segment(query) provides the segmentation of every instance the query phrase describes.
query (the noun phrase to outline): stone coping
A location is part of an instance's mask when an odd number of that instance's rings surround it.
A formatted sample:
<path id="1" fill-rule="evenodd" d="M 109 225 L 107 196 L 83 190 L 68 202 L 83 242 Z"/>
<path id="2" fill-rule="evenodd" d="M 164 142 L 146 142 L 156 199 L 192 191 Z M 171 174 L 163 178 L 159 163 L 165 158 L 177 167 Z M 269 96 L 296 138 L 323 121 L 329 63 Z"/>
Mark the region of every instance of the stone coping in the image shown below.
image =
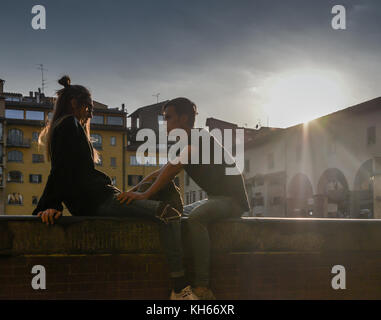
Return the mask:
<path id="1" fill-rule="evenodd" d="M 0 216 L 0 256 L 71 254 L 161 254 L 161 249 L 157 224 L 153 222 L 139 219 L 106 217 L 79 217 L 65 216 L 56 221 L 55 225 L 44 225 L 36 216 L 10 216 Z M 284 218 L 244 217 L 220 221 L 210 226 L 210 234 L 213 251 L 232 254 L 254 252 L 264 253 L 289 252 L 314 253 L 360 251 L 381 251 L 381 219 L 334 219 L 312 218 Z M 186 218 L 183 218 L 183 233 L 186 238 Z"/>

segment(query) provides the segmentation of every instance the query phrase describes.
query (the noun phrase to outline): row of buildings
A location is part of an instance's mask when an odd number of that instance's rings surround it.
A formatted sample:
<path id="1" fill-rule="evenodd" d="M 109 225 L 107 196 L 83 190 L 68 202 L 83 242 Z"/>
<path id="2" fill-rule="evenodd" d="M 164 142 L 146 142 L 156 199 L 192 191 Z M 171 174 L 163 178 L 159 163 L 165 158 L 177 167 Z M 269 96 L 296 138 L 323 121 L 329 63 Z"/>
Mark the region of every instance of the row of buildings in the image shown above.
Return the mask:
<path id="1" fill-rule="evenodd" d="M 338 111 L 305 123 L 286 128 L 261 127 L 254 129 L 239 127 L 235 124 L 214 118 L 208 118 L 205 125 L 209 130 L 220 129 L 243 129 L 245 148 L 243 173 L 252 210 L 245 214 L 249 216 L 292 217 L 325 217 L 380 218 L 381 191 L 379 182 L 381 169 L 381 140 L 377 135 L 381 130 L 381 97 Z M 50 164 L 46 161 L 45 152 L 38 145 L 38 136 L 46 121 L 51 116 L 55 98 L 46 97 L 40 92 L 30 92 L 28 96 L 4 91 L 4 80 L 0 80 L 0 214 L 24 215 L 32 212 L 44 188 L 50 169 Z M 154 158 L 146 157 L 145 163 L 139 163 L 136 157 L 136 150 L 141 142 L 136 141 L 136 133 L 143 128 L 149 128 L 158 133 L 163 120 L 161 111 L 165 101 L 139 108 L 128 115 L 124 105 L 120 108 L 111 108 L 94 100 L 94 116 L 91 121 L 91 133 L 94 147 L 100 152 L 101 160 L 97 165 L 98 169 L 108 174 L 119 189 L 126 190 L 135 185 L 145 176 L 157 169 L 167 161 L 157 154 Z M 207 194 L 186 174 L 182 173 L 175 179 L 183 193 L 184 203 L 188 204 L 206 198 Z M 157 141 L 157 150 L 161 142 Z"/>
<path id="2" fill-rule="evenodd" d="M 28 96 L 17 93 L 4 91 L 4 85 L 5 81 L 0 79 L 0 215 L 26 215 L 31 214 L 37 204 L 45 186 L 50 170 L 50 164 L 46 158 L 45 150 L 38 145 L 38 137 L 47 120 L 51 117 L 55 100 L 39 92 L 30 92 Z M 101 103 L 94 101 L 94 116 L 91 120 L 91 133 L 93 145 L 100 153 L 100 161 L 97 165 L 97 169 L 102 171 L 111 177 L 114 185 L 124 191 L 135 185 L 145 176 L 158 169 L 162 163 L 158 157 L 154 159 L 146 158 L 144 163 L 137 162 L 135 154 L 136 149 L 139 144 L 135 138 L 138 128 L 151 128 L 158 130 L 159 123 L 163 120 L 161 114 L 161 107 L 164 102 L 140 108 L 128 116 L 123 104 L 121 108 L 111 108 Z M 176 184 L 183 190 L 183 174 L 176 177 Z M 127 126 L 127 117 L 130 118 L 131 125 Z"/>

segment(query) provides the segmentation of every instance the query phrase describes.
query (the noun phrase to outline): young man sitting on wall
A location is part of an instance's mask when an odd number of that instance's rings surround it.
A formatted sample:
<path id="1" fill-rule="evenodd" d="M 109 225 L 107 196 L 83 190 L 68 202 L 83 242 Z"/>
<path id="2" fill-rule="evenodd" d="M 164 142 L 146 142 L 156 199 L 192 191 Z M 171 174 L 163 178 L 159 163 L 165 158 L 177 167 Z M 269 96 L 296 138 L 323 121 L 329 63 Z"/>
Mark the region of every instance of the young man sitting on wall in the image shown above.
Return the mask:
<path id="1" fill-rule="evenodd" d="M 126 192 L 119 195 L 119 200 L 128 204 L 135 199 L 148 199 L 157 193 L 183 169 L 208 195 L 208 198 L 194 203 L 184 208 L 184 213 L 189 215 L 186 223 L 189 245 L 191 249 L 194 266 L 193 292 L 199 299 L 215 299 L 209 286 L 210 276 L 210 243 L 208 229 L 209 224 L 225 218 L 241 216 L 243 212 L 250 210 L 243 178 L 241 173 L 233 175 L 226 175 L 226 168 L 234 166 L 227 164 L 235 161 L 226 161 L 226 149 L 208 133 L 210 144 L 209 152 L 210 158 L 208 163 L 201 163 L 202 155 L 202 144 L 199 140 L 198 146 L 190 140 L 191 131 L 194 127 L 196 112 L 196 105 L 187 98 L 176 98 L 166 103 L 163 108 L 164 119 L 166 120 L 168 133 L 174 129 L 183 129 L 187 133 L 188 143 L 175 160 L 169 162 L 153 175 L 157 178 L 146 191 L 141 193 L 133 191 Z M 225 158 L 220 164 L 214 160 L 215 146 L 220 147 Z M 194 156 L 198 157 L 200 164 L 192 164 L 190 159 Z"/>

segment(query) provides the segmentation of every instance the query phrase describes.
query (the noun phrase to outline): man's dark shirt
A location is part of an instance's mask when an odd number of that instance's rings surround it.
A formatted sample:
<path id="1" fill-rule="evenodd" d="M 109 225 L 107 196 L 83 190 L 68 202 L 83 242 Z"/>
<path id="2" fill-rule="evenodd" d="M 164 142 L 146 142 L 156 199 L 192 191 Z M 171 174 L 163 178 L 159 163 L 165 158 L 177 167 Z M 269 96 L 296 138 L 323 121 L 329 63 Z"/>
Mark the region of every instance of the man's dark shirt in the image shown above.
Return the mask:
<path id="1" fill-rule="evenodd" d="M 120 191 L 113 186 L 110 177 L 94 168 L 93 149 L 91 144 L 88 140 L 84 129 L 74 116 L 68 116 L 54 128 L 51 143 L 51 170 L 43 193 L 36 208 L 33 212 L 33 216 L 49 208 L 63 211 L 62 201 L 66 206 L 72 215 L 89 216 L 94 215 L 96 208 L 111 194 Z"/>
<path id="2" fill-rule="evenodd" d="M 199 164 L 192 164 L 189 159 L 188 164 L 184 164 L 184 169 L 189 176 L 210 196 L 225 196 L 233 198 L 236 203 L 241 207 L 243 211 L 248 211 L 250 208 L 244 181 L 242 174 L 234 175 L 226 175 L 226 168 L 234 168 L 235 164 L 231 165 L 227 164 L 224 160 L 224 153 L 229 155 L 230 159 L 232 159 L 231 155 L 225 151 L 225 148 L 208 133 L 210 141 L 210 164 L 201 164 L 202 158 L 202 138 L 199 139 Z M 214 153 L 215 144 L 218 144 L 222 152 L 222 164 L 215 164 Z M 191 146 L 191 141 L 189 143 Z"/>

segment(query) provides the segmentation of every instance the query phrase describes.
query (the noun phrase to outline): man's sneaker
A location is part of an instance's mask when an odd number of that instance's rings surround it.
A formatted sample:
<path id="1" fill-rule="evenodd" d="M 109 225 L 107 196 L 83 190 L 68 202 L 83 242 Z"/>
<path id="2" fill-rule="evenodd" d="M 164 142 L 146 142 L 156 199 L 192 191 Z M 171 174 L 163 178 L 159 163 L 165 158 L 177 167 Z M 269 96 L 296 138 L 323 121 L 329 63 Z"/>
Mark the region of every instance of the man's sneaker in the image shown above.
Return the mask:
<path id="1" fill-rule="evenodd" d="M 186 286 L 180 293 L 175 293 L 174 290 L 172 290 L 170 298 L 170 300 L 198 300 L 198 298 L 192 291 L 191 287 L 190 286 Z"/>
<path id="2" fill-rule="evenodd" d="M 180 219 L 181 217 L 181 213 L 170 205 L 169 204 L 165 204 L 163 208 L 158 214 L 156 217 L 161 220 L 165 223 L 167 223 L 172 220 Z"/>
<path id="3" fill-rule="evenodd" d="M 197 296 L 199 300 L 216 300 L 216 299 L 213 293 L 210 289 L 206 288 L 194 288 L 192 292 Z"/>

